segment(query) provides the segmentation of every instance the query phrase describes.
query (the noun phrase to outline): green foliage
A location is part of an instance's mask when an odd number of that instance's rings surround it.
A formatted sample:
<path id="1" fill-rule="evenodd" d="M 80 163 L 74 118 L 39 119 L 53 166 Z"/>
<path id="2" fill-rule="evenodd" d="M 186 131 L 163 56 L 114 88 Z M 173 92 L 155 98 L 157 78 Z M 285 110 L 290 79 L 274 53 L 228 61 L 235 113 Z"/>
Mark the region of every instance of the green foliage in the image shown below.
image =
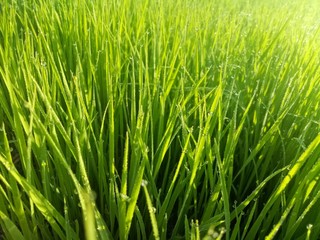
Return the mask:
<path id="1" fill-rule="evenodd" d="M 0 2 L 0 234 L 7 239 L 220 239 L 317 239 L 320 233 L 320 216 L 315 210 L 319 209 L 320 187 L 319 181 L 320 169 L 320 70 L 319 3 L 310 1 L 201 0 L 151 1 L 83 0 L 19 1 L 9 0 Z"/>

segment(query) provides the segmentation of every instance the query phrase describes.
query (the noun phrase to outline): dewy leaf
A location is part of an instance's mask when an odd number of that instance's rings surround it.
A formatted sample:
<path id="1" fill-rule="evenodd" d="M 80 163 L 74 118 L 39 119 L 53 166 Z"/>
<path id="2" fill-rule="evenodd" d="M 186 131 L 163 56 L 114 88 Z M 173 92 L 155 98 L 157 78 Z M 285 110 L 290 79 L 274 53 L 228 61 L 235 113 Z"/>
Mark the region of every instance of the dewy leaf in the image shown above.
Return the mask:
<path id="1" fill-rule="evenodd" d="M 9 166 L 8 169 L 10 173 L 21 186 L 32 200 L 36 206 L 46 219 L 55 231 L 61 238 L 65 238 L 65 236 L 60 227 L 61 225 L 65 228 L 70 228 L 70 227 L 65 221 L 65 220 L 61 214 L 54 208 L 48 200 L 31 185 L 14 169 L 9 169 Z M 70 229 L 69 230 L 70 232 L 74 238 L 74 239 L 78 239 L 77 238 L 74 231 L 70 231 Z M 6 161 L 0 154 L 0 162 L 5 163 Z"/>
<path id="2" fill-rule="evenodd" d="M 288 185 L 289 183 L 294 177 L 298 171 L 317 147 L 319 147 L 320 141 L 320 133 L 312 142 L 308 147 L 301 155 L 297 161 L 293 166 L 277 188 L 275 192 L 268 201 L 259 215 L 248 234 L 247 239 L 254 239 L 262 223 L 263 219 L 264 218 L 271 207 L 279 197 L 279 196 L 285 189 Z"/>

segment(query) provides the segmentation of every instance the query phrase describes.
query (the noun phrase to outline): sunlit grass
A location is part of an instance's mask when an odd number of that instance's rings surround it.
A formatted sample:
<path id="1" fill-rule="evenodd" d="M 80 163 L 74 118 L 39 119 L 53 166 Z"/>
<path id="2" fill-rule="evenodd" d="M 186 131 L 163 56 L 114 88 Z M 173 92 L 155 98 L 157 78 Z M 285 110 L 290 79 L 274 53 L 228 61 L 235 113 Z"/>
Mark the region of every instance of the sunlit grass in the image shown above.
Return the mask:
<path id="1" fill-rule="evenodd" d="M 320 234 L 319 196 L 320 150 L 320 39 L 319 4 L 315 1 L 207 1 L 141 1 L 85 1 L 15 1 L 0 2 L 0 234 L 6 239 L 262 239 L 316 239 Z"/>

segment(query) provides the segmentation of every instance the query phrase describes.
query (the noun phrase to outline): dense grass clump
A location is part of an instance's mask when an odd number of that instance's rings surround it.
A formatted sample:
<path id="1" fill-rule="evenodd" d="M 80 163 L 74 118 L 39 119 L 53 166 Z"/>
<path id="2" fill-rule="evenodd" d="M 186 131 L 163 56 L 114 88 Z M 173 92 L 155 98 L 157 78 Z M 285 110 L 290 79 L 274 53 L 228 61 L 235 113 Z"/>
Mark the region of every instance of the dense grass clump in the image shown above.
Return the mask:
<path id="1" fill-rule="evenodd" d="M 319 4 L 315 1 L 200 0 L 151 1 L 83 0 L 20 1 L 8 0 L 0 2 L 0 233 L 5 239 L 239 239 L 316 239 L 320 234 L 319 198 L 320 194 L 320 69 Z"/>

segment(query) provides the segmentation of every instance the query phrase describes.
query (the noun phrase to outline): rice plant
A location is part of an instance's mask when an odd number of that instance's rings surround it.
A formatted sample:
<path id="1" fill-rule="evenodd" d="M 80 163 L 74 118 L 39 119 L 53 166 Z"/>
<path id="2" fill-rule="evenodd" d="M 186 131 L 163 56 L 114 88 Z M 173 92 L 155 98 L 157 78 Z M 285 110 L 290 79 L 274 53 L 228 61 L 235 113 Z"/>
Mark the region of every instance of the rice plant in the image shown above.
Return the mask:
<path id="1" fill-rule="evenodd" d="M 320 234 L 320 217 L 318 213 L 320 192 L 320 43 L 320 4 L 314 0 L 270 0 L 264 1 L 242 0 L 211 1 L 171 0 L 154 1 L 142 0 L 50 0 L 7 0 L 0 3 L 0 239 L 191 239 L 226 239 L 235 240 L 268 239 L 317 239 Z"/>

